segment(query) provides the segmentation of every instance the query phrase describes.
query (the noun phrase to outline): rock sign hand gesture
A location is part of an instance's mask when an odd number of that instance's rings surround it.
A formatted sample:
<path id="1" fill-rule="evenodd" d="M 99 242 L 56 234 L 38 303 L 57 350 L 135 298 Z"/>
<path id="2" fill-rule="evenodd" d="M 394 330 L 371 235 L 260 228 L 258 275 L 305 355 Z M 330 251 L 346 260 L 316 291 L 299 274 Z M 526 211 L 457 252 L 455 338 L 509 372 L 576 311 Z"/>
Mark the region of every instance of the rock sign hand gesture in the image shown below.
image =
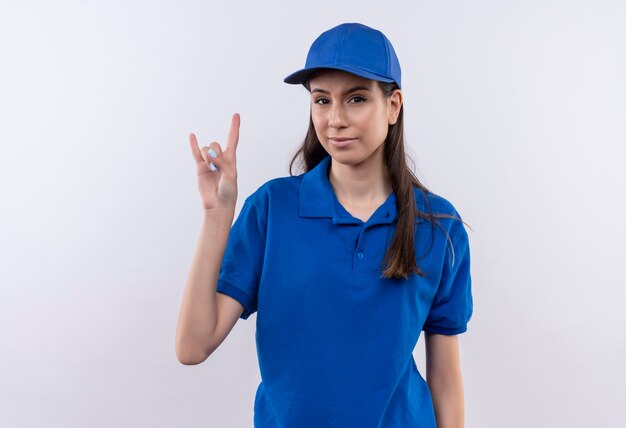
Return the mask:
<path id="1" fill-rule="evenodd" d="M 222 150 L 219 143 L 214 141 L 200 149 L 195 134 L 191 133 L 189 137 L 192 153 L 196 162 L 198 181 L 198 186 L 202 201 L 204 211 L 223 211 L 227 212 L 234 211 L 237 197 L 237 185 L 236 152 L 239 136 L 240 117 L 237 112 L 232 116 L 226 149 Z"/>

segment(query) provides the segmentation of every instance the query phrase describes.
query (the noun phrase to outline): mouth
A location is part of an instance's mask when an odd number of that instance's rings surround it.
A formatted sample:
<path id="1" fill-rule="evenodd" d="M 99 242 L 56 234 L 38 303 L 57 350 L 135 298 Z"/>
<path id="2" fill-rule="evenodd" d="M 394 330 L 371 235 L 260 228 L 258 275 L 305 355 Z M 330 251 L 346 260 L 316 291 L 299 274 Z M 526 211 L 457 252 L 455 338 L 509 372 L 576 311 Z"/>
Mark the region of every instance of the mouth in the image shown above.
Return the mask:
<path id="1" fill-rule="evenodd" d="M 338 148 L 343 148 L 348 146 L 355 141 L 356 141 L 356 138 L 329 138 L 328 141 L 334 146 Z"/>

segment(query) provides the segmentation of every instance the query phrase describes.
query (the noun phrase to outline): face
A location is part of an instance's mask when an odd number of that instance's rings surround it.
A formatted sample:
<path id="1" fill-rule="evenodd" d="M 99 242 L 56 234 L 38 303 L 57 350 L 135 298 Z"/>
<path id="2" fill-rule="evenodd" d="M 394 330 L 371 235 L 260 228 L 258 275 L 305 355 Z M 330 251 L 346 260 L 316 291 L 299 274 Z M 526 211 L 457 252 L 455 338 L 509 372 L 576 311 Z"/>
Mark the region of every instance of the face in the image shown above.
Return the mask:
<path id="1" fill-rule="evenodd" d="M 318 139 L 327 152 L 337 161 L 348 164 L 358 164 L 378 154 L 382 160 L 382 147 L 388 132 L 388 125 L 396 123 L 402 101 L 400 89 L 395 91 L 389 99 L 385 97 L 377 81 L 368 79 L 340 70 L 323 70 L 312 76 L 309 82 L 311 91 L 311 116 Z"/>

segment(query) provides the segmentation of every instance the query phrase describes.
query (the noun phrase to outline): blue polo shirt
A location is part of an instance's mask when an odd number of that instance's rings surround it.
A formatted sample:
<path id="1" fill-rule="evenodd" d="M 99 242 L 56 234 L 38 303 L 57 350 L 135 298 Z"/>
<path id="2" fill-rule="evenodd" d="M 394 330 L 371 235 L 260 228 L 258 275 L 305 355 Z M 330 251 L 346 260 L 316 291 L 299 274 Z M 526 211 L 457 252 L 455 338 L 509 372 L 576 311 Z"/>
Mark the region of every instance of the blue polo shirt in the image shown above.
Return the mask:
<path id="1" fill-rule="evenodd" d="M 244 320 L 256 312 L 256 343 L 261 379 L 254 402 L 254 427 L 302 428 L 339 427 L 379 428 L 436 427 L 433 405 L 428 385 L 418 370 L 412 354 L 421 332 L 453 335 L 465 332 L 472 313 L 472 301 L 468 236 L 461 222 L 451 219 L 440 219 L 441 228 L 423 219 L 416 220 L 415 243 L 417 263 L 427 274 L 425 278 L 414 274 L 404 280 L 381 278 L 381 263 L 393 236 L 397 222 L 396 198 L 393 192 L 365 223 L 349 214 L 338 201 L 328 178 L 331 157 L 327 156 L 312 171 L 296 176 L 275 178 L 265 183 L 246 199 L 231 229 L 218 280 L 217 291 L 237 299 L 245 309 L 241 316 Z M 415 189 L 417 208 L 427 212 L 426 198 L 434 212 L 460 215 L 451 203 L 440 196 Z"/>

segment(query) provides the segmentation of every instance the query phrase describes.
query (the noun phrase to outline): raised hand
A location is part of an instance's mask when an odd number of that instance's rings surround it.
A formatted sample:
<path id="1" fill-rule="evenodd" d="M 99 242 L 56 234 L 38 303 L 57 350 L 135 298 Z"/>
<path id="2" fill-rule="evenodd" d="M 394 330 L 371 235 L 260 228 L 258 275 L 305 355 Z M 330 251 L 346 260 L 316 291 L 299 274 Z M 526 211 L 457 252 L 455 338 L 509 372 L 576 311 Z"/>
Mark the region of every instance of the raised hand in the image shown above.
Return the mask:
<path id="1" fill-rule="evenodd" d="M 240 117 L 236 112 L 232 117 L 226 148 L 223 150 L 218 142 L 213 141 L 207 146 L 199 148 L 195 134 L 191 133 L 189 137 L 192 153 L 196 162 L 198 181 L 198 186 L 202 201 L 203 207 L 206 211 L 234 211 L 237 198 L 237 184 L 236 151 L 239 137 Z"/>

